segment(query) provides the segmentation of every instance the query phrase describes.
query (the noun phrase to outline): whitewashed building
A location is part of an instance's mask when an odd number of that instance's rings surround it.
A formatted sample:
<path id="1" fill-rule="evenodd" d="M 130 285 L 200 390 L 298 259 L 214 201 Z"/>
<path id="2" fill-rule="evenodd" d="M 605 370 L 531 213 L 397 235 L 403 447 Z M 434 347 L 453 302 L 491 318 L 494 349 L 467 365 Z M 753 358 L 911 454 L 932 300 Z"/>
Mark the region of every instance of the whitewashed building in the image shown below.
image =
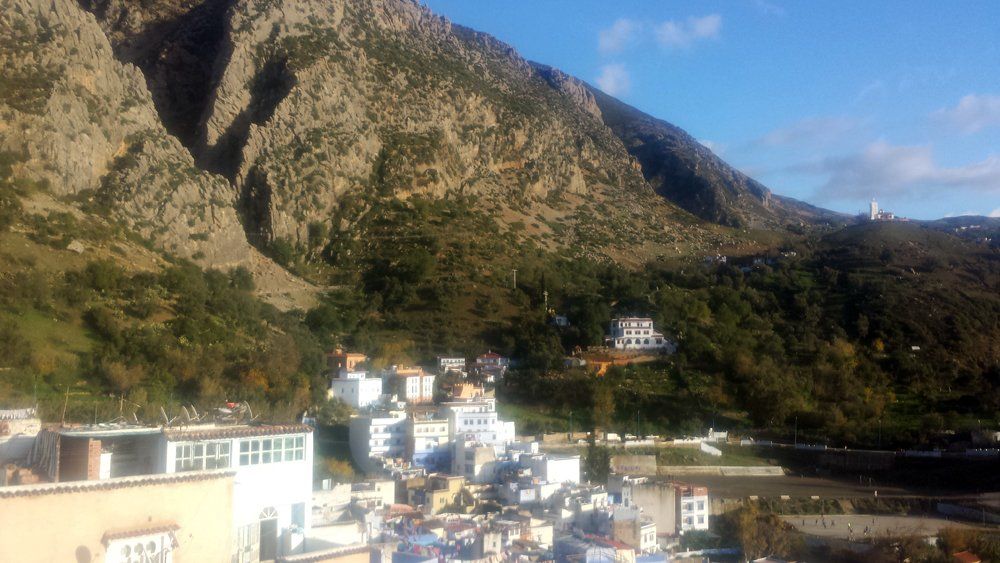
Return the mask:
<path id="1" fill-rule="evenodd" d="M 655 329 L 653 319 L 646 317 L 620 317 L 612 320 L 607 340 L 609 347 L 621 350 L 656 350 L 671 353 L 676 352 L 676 344 Z"/>
<path id="2" fill-rule="evenodd" d="M 463 357 L 437 356 L 437 360 L 438 370 L 439 374 L 443 375 L 449 372 L 464 373 L 466 370 L 466 359 Z"/>
<path id="3" fill-rule="evenodd" d="M 475 401 L 442 403 L 440 413 L 448 419 L 450 439 L 454 441 L 465 440 L 484 443 L 494 446 L 498 453 L 503 453 L 506 445 L 515 440 L 515 427 L 514 422 L 500 420 L 496 411 L 496 399 L 488 397 Z"/>
<path id="4" fill-rule="evenodd" d="M 476 484 L 494 483 L 497 479 L 504 462 L 498 455 L 493 445 L 480 442 L 462 439 L 457 439 L 454 445 L 451 473 L 465 478 L 468 482 Z"/>
<path id="5" fill-rule="evenodd" d="M 366 372 L 360 371 L 345 371 L 338 372 L 337 377 L 332 378 L 328 392 L 328 398 L 338 398 L 354 408 L 359 410 L 379 403 L 383 392 L 383 382 L 381 378 L 368 378 Z"/>
<path id="6" fill-rule="evenodd" d="M 299 553 L 304 546 L 304 539 L 311 526 L 312 507 L 313 443 L 312 429 L 304 425 L 237 425 L 231 426 L 210 424 L 167 429 L 162 432 L 166 441 L 164 456 L 166 473 L 228 468 L 236 471 L 233 489 L 234 563 L 273 559 L 282 554 Z"/>
<path id="7" fill-rule="evenodd" d="M 419 419 L 412 417 L 407 420 L 407 444 L 406 457 L 417 467 L 425 468 L 431 471 L 443 470 L 449 467 L 451 456 L 451 445 L 449 435 L 449 420 L 439 418 L 425 419 Z"/>
<path id="8" fill-rule="evenodd" d="M 576 485 L 580 483 L 580 455 L 564 456 L 556 456 L 549 454 L 539 453 L 537 454 L 522 454 L 519 459 L 519 465 L 526 469 L 530 469 L 532 476 L 549 483 L 560 484 L 571 484 Z"/>
<path id="9" fill-rule="evenodd" d="M 707 487 L 682 484 L 674 484 L 675 495 L 677 531 L 682 534 L 694 530 L 708 530 L 710 507 Z"/>
<path id="10" fill-rule="evenodd" d="M 420 367 L 405 367 L 393 366 L 384 372 L 383 376 L 387 381 L 385 387 L 395 393 L 400 401 L 404 401 L 410 404 L 425 404 L 433 402 L 434 392 L 435 375 L 427 373 Z"/>
<path id="11" fill-rule="evenodd" d="M 352 417 L 349 426 L 349 441 L 353 459 L 364 470 L 370 472 L 380 468 L 382 460 L 389 460 L 397 458 L 404 458 L 406 454 L 408 429 L 407 424 L 407 417 L 405 411 L 390 411 L 386 412 Z"/>

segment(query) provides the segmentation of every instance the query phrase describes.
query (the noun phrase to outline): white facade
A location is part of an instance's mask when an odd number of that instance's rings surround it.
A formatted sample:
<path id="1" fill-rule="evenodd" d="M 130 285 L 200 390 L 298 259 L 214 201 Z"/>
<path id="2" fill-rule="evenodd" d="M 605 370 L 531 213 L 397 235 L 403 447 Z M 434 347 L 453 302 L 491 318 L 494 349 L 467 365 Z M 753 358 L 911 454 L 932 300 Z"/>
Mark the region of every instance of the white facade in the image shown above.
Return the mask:
<path id="1" fill-rule="evenodd" d="M 383 383 L 381 378 L 367 378 L 365 372 L 341 372 L 339 377 L 331 379 L 330 387 L 328 393 L 328 398 L 338 398 L 354 408 L 359 410 L 378 403 L 383 393 Z"/>
<path id="2" fill-rule="evenodd" d="M 499 452 L 503 451 L 503 446 L 515 440 L 515 430 L 514 423 L 500 420 L 495 409 L 496 404 L 495 399 L 489 398 L 478 401 L 446 403 L 442 405 L 442 414 L 446 415 L 449 422 L 449 430 L 450 436 L 453 441 L 465 440 L 489 444 L 499 447 Z"/>
<path id="3" fill-rule="evenodd" d="M 879 207 L 877 201 L 873 198 L 870 203 L 870 213 L 869 217 L 871 221 L 879 220 Z"/>
<path id="4" fill-rule="evenodd" d="M 418 375 L 408 375 L 400 377 L 403 381 L 402 387 L 403 395 L 400 399 L 412 404 L 428 403 L 433 402 L 435 375 L 422 373 Z"/>
<path id="5" fill-rule="evenodd" d="M 356 463 L 366 471 L 375 471 L 379 466 L 378 459 L 402 458 L 406 455 L 407 432 L 407 420 L 405 412 L 399 411 L 394 411 L 375 415 L 357 416 L 351 418 L 349 430 L 349 439 L 351 452 Z"/>
<path id="6" fill-rule="evenodd" d="M 447 463 L 450 456 L 450 449 L 449 426 L 448 420 L 442 419 L 427 419 L 419 420 L 412 418 L 407 421 L 408 447 L 407 455 L 415 466 L 435 468 Z"/>
<path id="7" fill-rule="evenodd" d="M 654 324 L 651 318 L 641 317 L 624 317 L 612 320 L 608 341 L 611 348 L 625 350 L 659 350 L 673 353 L 677 346 L 661 333 L 655 330 Z"/>
<path id="8" fill-rule="evenodd" d="M 230 468 L 236 471 L 233 491 L 234 561 L 248 561 L 258 552 L 261 558 L 274 554 L 296 553 L 302 549 L 305 533 L 311 528 L 313 460 L 313 435 L 308 427 L 286 426 L 236 427 L 214 426 L 210 428 L 195 426 L 166 432 L 165 472 L 170 473 L 206 469 Z"/>
<path id="9" fill-rule="evenodd" d="M 696 530 L 708 530 L 710 506 L 707 491 L 704 487 L 678 487 L 677 493 L 679 508 L 677 520 L 680 533 Z"/>
<path id="10" fill-rule="evenodd" d="M 523 467 L 531 470 L 532 476 L 552 484 L 580 484 L 580 456 L 555 457 L 548 454 L 540 454 L 528 455 L 520 455 L 519 464 Z"/>
<path id="11" fill-rule="evenodd" d="M 438 362 L 438 367 L 439 373 L 443 375 L 449 371 L 464 372 L 466 369 L 466 359 L 463 357 L 450 357 L 440 356 L 437 358 Z"/>
<path id="12" fill-rule="evenodd" d="M 451 474 L 463 476 L 469 483 L 482 484 L 493 483 L 497 481 L 499 471 L 503 462 L 499 458 L 494 446 L 480 442 L 461 439 L 455 441 Z"/>

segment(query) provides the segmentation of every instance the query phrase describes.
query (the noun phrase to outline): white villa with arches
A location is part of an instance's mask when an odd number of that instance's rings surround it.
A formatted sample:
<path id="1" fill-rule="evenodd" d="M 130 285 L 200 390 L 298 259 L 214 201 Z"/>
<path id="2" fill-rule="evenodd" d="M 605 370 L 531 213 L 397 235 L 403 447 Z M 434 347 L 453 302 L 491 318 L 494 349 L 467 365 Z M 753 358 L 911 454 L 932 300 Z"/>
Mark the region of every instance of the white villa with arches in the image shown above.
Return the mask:
<path id="1" fill-rule="evenodd" d="M 667 353 L 672 353 L 676 351 L 676 344 L 655 329 L 653 319 L 646 317 L 618 317 L 611 322 L 610 331 L 607 341 L 609 347 L 618 350 L 658 350 Z"/>

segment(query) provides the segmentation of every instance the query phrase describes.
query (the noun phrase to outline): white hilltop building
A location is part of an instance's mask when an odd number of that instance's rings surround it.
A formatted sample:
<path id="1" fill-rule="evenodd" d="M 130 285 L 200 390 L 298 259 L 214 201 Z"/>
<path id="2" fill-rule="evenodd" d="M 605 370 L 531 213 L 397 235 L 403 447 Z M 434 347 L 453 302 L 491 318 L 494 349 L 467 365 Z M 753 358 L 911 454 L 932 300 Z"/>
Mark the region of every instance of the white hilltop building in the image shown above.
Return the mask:
<path id="1" fill-rule="evenodd" d="M 880 209 L 877 201 L 873 198 L 870 203 L 869 214 L 869 221 L 893 221 L 897 219 L 894 213 L 886 210 Z"/>
<path id="2" fill-rule="evenodd" d="M 676 343 L 656 330 L 652 319 L 648 317 L 618 317 L 611 322 L 610 331 L 606 341 L 609 347 L 618 350 L 653 350 L 660 351 L 670 354 L 676 352 Z"/>

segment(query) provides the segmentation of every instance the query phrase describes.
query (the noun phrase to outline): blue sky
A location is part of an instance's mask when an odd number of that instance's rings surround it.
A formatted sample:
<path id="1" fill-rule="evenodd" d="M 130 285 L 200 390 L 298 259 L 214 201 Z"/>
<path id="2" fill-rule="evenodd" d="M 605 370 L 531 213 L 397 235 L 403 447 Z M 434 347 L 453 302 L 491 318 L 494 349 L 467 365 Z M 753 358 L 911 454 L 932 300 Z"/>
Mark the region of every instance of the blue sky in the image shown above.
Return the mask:
<path id="1" fill-rule="evenodd" d="M 681 126 L 729 162 L 769 186 L 775 192 L 848 213 L 864 209 L 874 195 L 883 207 L 905 216 L 923 219 L 974 213 L 1000 215 L 1000 1 L 912 1 L 908 2 L 749 0 L 683 2 L 658 0 L 423 0 L 434 11 L 458 23 L 492 34 L 514 46 L 525 58 L 550 64 L 593 84 L 648 113 Z"/>

